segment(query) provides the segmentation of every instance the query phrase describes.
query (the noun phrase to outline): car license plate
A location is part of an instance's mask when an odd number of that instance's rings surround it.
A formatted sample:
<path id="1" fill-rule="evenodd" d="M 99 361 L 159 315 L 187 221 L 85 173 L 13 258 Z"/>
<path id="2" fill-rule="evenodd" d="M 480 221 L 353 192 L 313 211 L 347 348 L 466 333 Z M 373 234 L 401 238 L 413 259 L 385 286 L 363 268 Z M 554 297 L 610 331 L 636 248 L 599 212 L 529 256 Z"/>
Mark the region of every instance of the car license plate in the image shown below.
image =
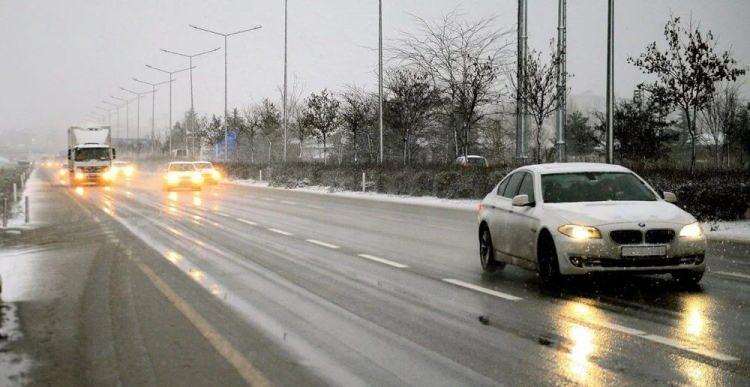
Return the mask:
<path id="1" fill-rule="evenodd" d="M 666 256 L 666 246 L 623 246 L 621 249 L 621 257 L 643 257 Z"/>

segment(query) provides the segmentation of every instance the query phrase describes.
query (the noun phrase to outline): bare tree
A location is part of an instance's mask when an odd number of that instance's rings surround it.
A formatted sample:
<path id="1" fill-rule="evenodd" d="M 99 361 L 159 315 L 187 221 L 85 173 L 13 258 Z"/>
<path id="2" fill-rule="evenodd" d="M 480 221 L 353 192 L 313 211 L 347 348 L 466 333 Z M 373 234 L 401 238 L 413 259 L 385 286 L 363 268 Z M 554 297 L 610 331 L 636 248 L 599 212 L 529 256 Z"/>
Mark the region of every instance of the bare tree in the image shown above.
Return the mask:
<path id="1" fill-rule="evenodd" d="M 323 142 L 324 152 L 323 151 L 324 164 L 327 164 L 327 141 L 328 137 L 337 127 L 339 119 L 339 110 L 340 102 L 330 93 L 325 89 L 319 94 L 312 93 L 306 100 L 306 108 L 303 114 L 302 119 L 303 125 L 314 130 L 317 137 Z"/>
<path id="2" fill-rule="evenodd" d="M 268 162 L 272 163 L 272 145 L 274 140 L 279 136 L 279 132 L 281 121 L 281 113 L 275 104 L 266 97 L 257 108 L 257 113 L 260 125 L 260 129 L 264 137 L 268 143 Z"/>
<path id="3" fill-rule="evenodd" d="M 341 111 L 341 121 L 344 127 L 352 135 L 353 155 L 353 159 L 356 164 L 358 161 L 358 147 L 360 138 L 358 136 L 373 123 L 376 112 L 376 107 L 373 100 L 364 90 L 352 85 L 347 91 L 341 94 L 343 105 Z"/>
<path id="4" fill-rule="evenodd" d="M 429 74 L 416 70 L 405 68 L 398 68 L 388 71 L 386 85 L 390 95 L 386 103 L 386 114 L 389 125 L 399 133 L 403 143 L 402 156 L 405 165 L 411 161 L 413 149 L 416 143 L 416 139 L 424 128 L 425 122 L 440 101 L 439 93 L 430 80 Z"/>
<path id="5" fill-rule="evenodd" d="M 682 25 L 679 17 L 671 17 L 665 26 L 664 31 L 667 47 L 663 51 L 658 48 L 655 42 L 650 43 L 638 58 L 629 57 L 628 61 L 641 69 L 644 73 L 654 75 L 657 79 L 651 83 L 642 83 L 638 87 L 650 92 L 654 101 L 661 105 L 680 108 L 684 116 L 691 144 L 691 173 L 694 167 L 696 159 L 697 125 L 697 114 L 710 103 L 718 82 L 735 80 L 746 72 L 736 66 L 736 62 L 727 51 L 720 53 L 716 52 L 717 43 L 711 31 L 704 34 L 699 25 L 694 27 L 691 19 L 687 26 Z"/>
<path id="6" fill-rule="evenodd" d="M 526 59 L 526 78 L 519 83 L 512 75 L 508 77 L 510 83 L 517 92 L 520 100 L 525 106 L 528 112 L 533 118 L 535 125 L 533 136 L 535 140 L 535 159 L 537 163 L 542 162 L 543 148 L 543 122 L 559 108 L 559 101 L 557 87 L 557 68 L 560 58 L 557 50 L 551 48 L 549 61 L 543 61 L 540 53 L 535 50 L 530 50 Z"/>
<path id="7" fill-rule="evenodd" d="M 715 90 L 711 97 L 711 101 L 700 114 L 698 118 L 702 128 L 710 135 L 711 139 L 716 166 L 720 166 L 722 162 L 722 150 L 727 157 L 728 155 L 726 147 L 728 137 L 733 128 L 736 124 L 739 111 L 742 106 L 739 100 L 739 84 L 733 82 L 729 83 L 725 83 Z"/>
<path id="8" fill-rule="evenodd" d="M 435 87 L 440 90 L 444 102 L 442 112 L 444 122 L 453 133 L 455 145 L 455 155 L 465 155 L 469 152 L 470 136 L 476 125 L 487 113 L 486 105 L 496 100 L 502 91 L 496 81 L 502 68 L 511 63 L 514 54 L 512 38 L 514 29 L 497 30 L 494 26 L 497 20 L 492 17 L 483 18 L 473 22 L 465 21 L 456 9 L 436 22 L 429 22 L 419 17 L 415 17 L 419 29 L 417 34 L 404 33 L 391 50 L 393 58 L 401 64 L 419 69 L 430 76 Z"/>
<path id="9" fill-rule="evenodd" d="M 243 112 L 244 118 L 244 125 L 238 129 L 238 135 L 247 138 L 249 143 L 250 157 L 250 162 L 255 163 L 254 154 L 255 138 L 260 130 L 261 126 L 260 116 L 257 107 L 251 106 L 252 107 L 245 108 Z"/>

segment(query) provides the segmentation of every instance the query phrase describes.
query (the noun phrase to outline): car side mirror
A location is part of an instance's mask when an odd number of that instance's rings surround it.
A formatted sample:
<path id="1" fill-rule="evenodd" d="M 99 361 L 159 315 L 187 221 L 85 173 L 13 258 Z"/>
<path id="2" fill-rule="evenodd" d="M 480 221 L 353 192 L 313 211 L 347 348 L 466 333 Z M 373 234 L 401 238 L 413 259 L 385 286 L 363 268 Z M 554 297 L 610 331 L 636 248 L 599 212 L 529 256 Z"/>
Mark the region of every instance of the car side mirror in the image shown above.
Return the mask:
<path id="1" fill-rule="evenodd" d="M 517 195 L 513 197 L 512 201 L 512 205 L 517 207 L 521 207 L 530 206 L 534 204 L 529 200 L 529 199 L 528 195 L 524 194 L 520 194 L 522 195 Z"/>
<path id="2" fill-rule="evenodd" d="M 116 149 L 114 148 L 112 148 L 112 158 L 115 159 L 116 159 Z"/>
<path id="3" fill-rule="evenodd" d="M 663 193 L 663 197 L 664 201 L 671 203 L 675 203 L 677 202 L 677 198 L 675 194 L 671 192 L 665 191 Z"/>
<path id="4" fill-rule="evenodd" d="M 67 159 L 70 160 L 71 160 L 71 156 L 72 152 L 69 148 L 67 154 Z"/>

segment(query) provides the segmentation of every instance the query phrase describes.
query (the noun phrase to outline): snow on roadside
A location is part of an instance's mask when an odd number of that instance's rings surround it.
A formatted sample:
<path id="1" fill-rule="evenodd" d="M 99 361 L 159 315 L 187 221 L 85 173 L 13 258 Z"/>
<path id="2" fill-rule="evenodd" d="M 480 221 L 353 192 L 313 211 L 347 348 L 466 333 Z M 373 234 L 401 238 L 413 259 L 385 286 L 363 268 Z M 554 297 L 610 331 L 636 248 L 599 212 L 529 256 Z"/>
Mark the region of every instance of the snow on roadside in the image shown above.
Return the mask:
<path id="1" fill-rule="evenodd" d="M 238 180 L 228 181 L 232 184 L 257 187 L 280 190 L 291 190 L 315 194 L 326 195 L 330 195 L 376 201 L 407 204 L 434 207 L 472 211 L 476 211 L 480 200 L 476 199 L 449 199 L 427 196 L 423 196 L 417 197 L 413 196 L 389 194 L 370 192 L 346 191 L 335 191 L 329 187 L 319 186 L 310 186 L 290 189 L 278 187 L 271 187 L 268 182 L 262 182 L 250 179 L 251 180 Z"/>
<path id="2" fill-rule="evenodd" d="M 750 243 L 750 220 L 741 220 L 739 221 L 731 221 L 709 222 L 704 223 L 703 226 L 709 239 L 744 242 Z"/>

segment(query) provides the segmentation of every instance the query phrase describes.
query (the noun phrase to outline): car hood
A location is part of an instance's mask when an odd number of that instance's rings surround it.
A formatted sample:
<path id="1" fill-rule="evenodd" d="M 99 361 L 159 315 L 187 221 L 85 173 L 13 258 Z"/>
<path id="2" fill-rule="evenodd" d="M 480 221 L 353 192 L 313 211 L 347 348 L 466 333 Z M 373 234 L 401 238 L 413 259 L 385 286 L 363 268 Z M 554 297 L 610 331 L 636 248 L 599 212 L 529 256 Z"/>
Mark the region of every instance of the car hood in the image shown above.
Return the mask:
<path id="1" fill-rule="evenodd" d="M 651 202 L 647 201 L 597 202 L 557 203 L 544 203 L 545 209 L 554 211 L 559 216 L 569 223 L 574 224 L 594 226 L 621 223 L 644 222 L 659 222 L 664 223 L 687 224 L 695 221 L 694 217 L 685 211 L 674 205 L 661 200 Z"/>

